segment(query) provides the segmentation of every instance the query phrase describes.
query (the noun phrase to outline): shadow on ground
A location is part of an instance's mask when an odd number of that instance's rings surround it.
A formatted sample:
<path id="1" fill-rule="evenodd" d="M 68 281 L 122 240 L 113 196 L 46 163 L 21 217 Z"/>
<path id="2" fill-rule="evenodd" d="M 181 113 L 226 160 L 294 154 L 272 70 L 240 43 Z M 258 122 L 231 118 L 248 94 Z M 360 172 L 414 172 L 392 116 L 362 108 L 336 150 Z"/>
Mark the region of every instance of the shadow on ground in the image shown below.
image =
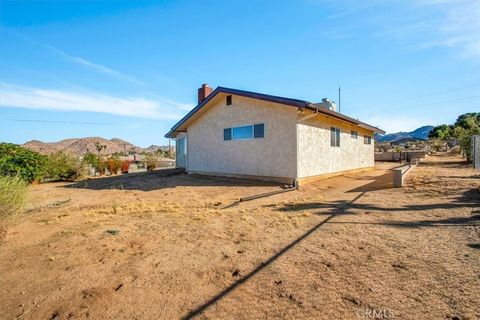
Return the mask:
<path id="1" fill-rule="evenodd" d="M 351 209 L 363 210 L 384 211 L 392 212 L 399 211 L 425 211 L 435 209 L 451 209 L 461 207 L 467 207 L 478 208 L 480 204 L 480 191 L 476 188 L 472 188 L 462 193 L 451 203 L 418 204 L 414 204 L 398 207 L 382 207 L 365 203 L 351 203 L 347 201 L 319 202 L 288 203 L 275 210 L 288 212 L 289 211 L 297 211 L 319 209 L 323 210 L 327 209 L 340 208 L 347 205 Z M 383 186 L 381 182 L 376 181 L 354 189 L 347 192 L 353 192 L 353 190 L 363 190 L 363 192 L 385 189 L 389 187 Z M 378 183 L 378 188 L 372 188 L 367 187 Z M 322 212 L 318 212 L 318 214 L 323 214 Z M 383 179 L 382 175 L 379 179 Z M 472 213 L 478 212 L 477 210 Z M 385 180 L 383 183 L 387 183 Z"/>
<path id="2" fill-rule="evenodd" d="M 282 207 L 273 209 L 282 212 L 299 212 L 305 210 L 325 218 L 307 231 L 302 235 L 285 246 L 279 252 L 260 264 L 246 275 L 241 278 L 231 285 L 218 293 L 193 310 L 191 310 L 181 319 L 191 319 L 200 315 L 213 305 L 219 302 L 226 296 L 253 277 L 308 237 L 317 231 L 324 225 L 328 223 L 376 224 L 385 226 L 389 226 L 410 228 L 425 227 L 448 226 L 459 226 L 480 225 L 480 214 L 476 214 L 472 209 L 472 216 L 468 217 L 452 217 L 444 219 L 434 220 L 408 221 L 391 221 L 374 223 L 362 222 L 348 222 L 334 221 L 334 217 L 348 215 L 358 215 L 360 210 L 396 211 L 426 211 L 439 208 L 448 209 L 460 207 L 478 207 L 480 202 L 480 195 L 477 189 L 468 190 L 457 197 L 453 203 L 443 203 L 423 205 L 410 205 L 394 208 L 385 208 L 368 204 L 356 203 L 367 192 L 391 188 L 392 176 L 392 172 L 388 172 L 380 176 L 373 176 L 349 177 L 347 178 L 359 180 L 372 181 L 354 189 L 348 191 L 348 193 L 355 192 L 359 193 L 354 199 L 324 203 L 317 202 L 305 203 L 287 203 L 282 205 Z M 469 247 L 476 249 L 480 248 L 480 244 L 468 244 Z"/>
<path id="3" fill-rule="evenodd" d="M 254 269 L 250 272 L 225 289 L 223 290 L 200 306 L 195 309 L 190 311 L 187 315 L 183 316 L 182 319 L 191 319 L 202 314 L 208 308 L 218 302 L 241 285 L 246 282 L 254 276 L 286 253 L 291 249 L 304 240 L 316 231 L 323 225 L 327 223 L 344 209 L 346 208 L 331 209 L 330 214 L 317 224 L 311 228 L 302 235 L 287 245 L 277 253 L 269 258 L 269 259 L 261 263 Z M 362 193 L 352 200 L 347 202 L 346 205 L 351 204 L 358 200 L 365 193 Z"/>
<path id="4" fill-rule="evenodd" d="M 115 176 L 111 176 L 84 180 L 62 186 L 66 188 L 77 188 L 95 190 L 107 190 L 111 189 L 124 190 L 128 190 L 151 191 L 182 186 L 273 186 L 280 186 L 280 184 L 269 182 L 256 181 L 250 180 L 192 175 L 188 175 L 181 169 L 161 169 L 151 172 L 146 172 L 126 174 Z"/>
<path id="5" fill-rule="evenodd" d="M 349 177 L 350 179 L 357 180 L 370 180 L 372 181 L 356 188 L 352 189 L 348 191 L 349 193 L 356 192 L 354 193 L 362 192 L 366 192 L 375 191 L 393 188 L 393 170 L 388 170 L 387 172 L 379 176 L 369 176 Z"/>
<path id="6" fill-rule="evenodd" d="M 411 228 L 422 227 L 449 226 L 461 226 L 480 225 L 480 214 L 474 214 L 480 211 L 473 211 L 473 208 L 478 208 L 480 201 L 480 194 L 476 188 L 465 191 L 453 201 L 455 202 L 447 203 L 423 204 L 419 205 L 413 204 L 400 207 L 382 207 L 365 203 L 353 203 L 346 201 L 299 203 L 288 203 L 274 210 L 285 212 L 291 212 L 307 210 L 316 215 L 347 214 L 357 214 L 361 212 L 379 211 L 386 212 L 419 211 L 423 211 L 427 212 L 431 210 L 438 209 L 472 208 L 472 212 L 471 217 L 457 217 L 433 220 L 407 221 L 365 222 L 347 221 L 349 222 L 332 222 L 330 223 L 349 224 L 357 224 L 380 225 Z"/>

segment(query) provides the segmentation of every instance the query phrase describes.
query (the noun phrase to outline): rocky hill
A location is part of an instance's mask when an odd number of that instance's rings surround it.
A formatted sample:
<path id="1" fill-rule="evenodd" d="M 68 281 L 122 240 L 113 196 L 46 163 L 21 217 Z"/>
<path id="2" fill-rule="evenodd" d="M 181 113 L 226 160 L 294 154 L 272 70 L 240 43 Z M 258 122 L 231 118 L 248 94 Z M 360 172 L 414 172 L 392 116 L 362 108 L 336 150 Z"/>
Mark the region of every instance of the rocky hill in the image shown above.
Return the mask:
<path id="1" fill-rule="evenodd" d="M 23 143 L 23 147 L 42 154 L 50 154 L 55 152 L 58 151 L 57 147 L 54 145 L 49 143 L 45 143 L 41 141 L 35 140 L 31 140 L 24 144 Z"/>
<path id="2" fill-rule="evenodd" d="M 88 152 L 92 152 L 96 153 L 98 152 L 97 148 L 97 144 L 104 147 L 101 152 L 106 155 L 110 154 L 119 153 L 125 150 L 116 143 L 106 139 L 98 137 L 90 137 L 88 138 L 81 138 L 67 146 L 64 150 L 78 155 L 82 155 Z"/>
<path id="3" fill-rule="evenodd" d="M 127 153 L 130 152 L 140 153 L 145 151 L 146 150 L 142 148 L 134 145 L 124 140 L 118 138 L 114 138 L 110 140 L 110 141 L 114 143 L 118 146 L 125 152 Z"/>
<path id="4" fill-rule="evenodd" d="M 157 152 L 159 150 L 166 151 L 168 150 L 168 146 L 152 145 L 145 149 L 148 152 Z M 172 146 L 172 149 L 174 149 L 174 146 Z"/>
<path id="5" fill-rule="evenodd" d="M 400 132 L 383 135 L 378 135 L 376 138 L 377 141 L 382 142 L 392 142 L 397 141 L 401 139 L 408 138 L 413 138 L 427 140 L 429 132 L 435 127 L 428 125 L 427 125 L 416 129 L 410 132 Z"/>
<path id="6" fill-rule="evenodd" d="M 36 140 L 29 141 L 22 146 L 26 148 L 44 154 L 50 154 L 59 151 L 63 151 L 79 155 L 83 155 L 88 152 L 92 152 L 97 153 L 97 145 L 105 146 L 101 152 L 104 155 L 108 155 L 116 153 L 125 153 L 133 152 L 137 154 L 144 152 L 154 152 L 161 149 L 167 148 L 169 147 L 160 146 L 150 147 L 145 149 L 134 145 L 124 140 L 118 138 L 114 138 L 110 140 L 99 137 L 87 137 L 83 138 L 75 138 L 67 139 L 56 142 L 48 142 L 48 143 Z"/>

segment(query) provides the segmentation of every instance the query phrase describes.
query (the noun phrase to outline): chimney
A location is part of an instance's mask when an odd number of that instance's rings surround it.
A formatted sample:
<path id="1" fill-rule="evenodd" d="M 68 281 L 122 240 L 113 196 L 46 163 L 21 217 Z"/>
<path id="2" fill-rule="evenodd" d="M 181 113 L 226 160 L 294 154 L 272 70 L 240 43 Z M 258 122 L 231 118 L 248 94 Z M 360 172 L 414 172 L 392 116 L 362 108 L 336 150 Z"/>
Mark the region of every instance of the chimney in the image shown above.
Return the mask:
<path id="1" fill-rule="evenodd" d="M 198 104 L 202 103 L 208 96 L 208 95 L 212 93 L 213 89 L 206 84 L 202 84 L 202 87 L 198 89 Z"/>

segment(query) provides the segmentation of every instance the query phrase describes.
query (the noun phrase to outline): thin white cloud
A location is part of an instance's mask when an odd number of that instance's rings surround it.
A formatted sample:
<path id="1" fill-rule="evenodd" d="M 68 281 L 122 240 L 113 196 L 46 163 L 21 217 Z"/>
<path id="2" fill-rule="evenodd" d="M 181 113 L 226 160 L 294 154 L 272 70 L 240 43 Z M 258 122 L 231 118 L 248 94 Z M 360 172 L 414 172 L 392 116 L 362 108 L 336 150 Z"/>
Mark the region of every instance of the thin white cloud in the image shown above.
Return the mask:
<path id="1" fill-rule="evenodd" d="M 387 41 L 395 42 L 401 47 L 407 50 L 422 50 L 441 47 L 451 49 L 459 58 L 480 61 L 480 1 L 476 0 L 418 0 L 390 1 L 376 0 L 359 2 L 354 0 L 335 1 L 331 0 L 316 0 L 321 4 L 333 9 L 333 14 L 327 17 L 329 21 L 328 26 L 337 33 L 351 34 L 363 29 L 371 29 L 371 36 Z"/>
<path id="2" fill-rule="evenodd" d="M 429 0 L 415 0 L 416 8 L 421 11 L 430 9 L 436 11 L 438 15 L 429 19 L 428 23 L 422 31 L 430 38 L 419 44 L 419 48 L 444 47 L 455 48 L 459 49 L 462 57 L 469 58 L 480 59 L 480 2 L 477 0 L 443 0 L 439 1 Z"/>
<path id="3" fill-rule="evenodd" d="M 101 73 L 102 73 L 121 79 L 125 80 L 138 85 L 145 86 L 145 83 L 131 76 L 127 75 L 123 73 L 100 64 L 95 63 L 81 57 L 75 56 L 67 53 L 53 46 L 43 43 L 37 41 L 21 33 L 7 29 L 3 29 L 22 38 L 30 43 L 48 50 L 51 52 L 60 56 L 66 61 L 80 65 Z"/>
<path id="4" fill-rule="evenodd" d="M 323 38 L 330 40 L 338 40 L 346 38 L 350 37 L 349 36 L 345 31 L 344 28 L 336 27 L 332 27 L 334 28 L 329 28 L 321 31 L 319 34 L 320 37 Z"/>
<path id="5" fill-rule="evenodd" d="M 94 63 L 87 60 L 83 58 L 71 55 L 63 51 L 49 45 L 41 44 L 42 46 L 59 55 L 63 57 L 67 61 L 81 65 L 89 68 L 98 72 L 110 75 L 139 85 L 145 85 L 145 83 L 133 77 L 124 74 L 120 72 L 99 64 Z"/>
<path id="6" fill-rule="evenodd" d="M 135 97 L 117 97 L 95 92 L 76 92 L 37 88 L 17 86 L 6 83 L 0 83 L 0 106 L 7 107 L 45 110 L 66 111 L 79 111 L 114 114 L 117 115 L 156 119 L 175 120 L 179 119 L 184 113 L 184 109 L 193 107 L 161 98 L 155 99 L 147 99 Z"/>

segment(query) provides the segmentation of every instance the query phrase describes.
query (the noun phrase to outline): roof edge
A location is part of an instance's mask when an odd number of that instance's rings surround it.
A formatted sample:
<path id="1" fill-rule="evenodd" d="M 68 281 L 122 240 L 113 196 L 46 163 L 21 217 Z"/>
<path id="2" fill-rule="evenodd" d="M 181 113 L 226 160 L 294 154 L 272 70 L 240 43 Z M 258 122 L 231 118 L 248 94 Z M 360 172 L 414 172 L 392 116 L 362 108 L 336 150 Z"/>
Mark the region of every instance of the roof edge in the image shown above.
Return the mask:
<path id="1" fill-rule="evenodd" d="M 357 119 L 355 119 L 337 112 L 329 109 L 320 107 L 315 104 L 309 102 L 307 106 L 307 108 L 313 110 L 318 111 L 328 116 L 329 116 L 343 120 L 354 124 L 377 133 L 382 134 L 382 135 L 386 133 L 385 131 L 377 127 L 368 124 Z"/>
<path id="2" fill-rule="evenodd" d="M 345 121 L 349 122 L 364 128 L 383 135 L 386 132 L 377 127 L 369 125 L 365 123 L 332 110 L 320 107 L 308 101 L 277 96 L 259 93 L 248 91 L 229 88 L 218 86 L 212 93 L 208 95 L 206 99 L 199 104 L 190 111 L 172 127 L 168 133 L 163 136 L 166 138 L 172 138 L 172 136 L 180 126 L 184 124 L 188 119 L 215 97 L 217 94 L 222 93 L 236 95 L 256 99 L 263 100 L 299 108 L 303 109 L 306 108 L 317 111 L 329 116 Z"/>

